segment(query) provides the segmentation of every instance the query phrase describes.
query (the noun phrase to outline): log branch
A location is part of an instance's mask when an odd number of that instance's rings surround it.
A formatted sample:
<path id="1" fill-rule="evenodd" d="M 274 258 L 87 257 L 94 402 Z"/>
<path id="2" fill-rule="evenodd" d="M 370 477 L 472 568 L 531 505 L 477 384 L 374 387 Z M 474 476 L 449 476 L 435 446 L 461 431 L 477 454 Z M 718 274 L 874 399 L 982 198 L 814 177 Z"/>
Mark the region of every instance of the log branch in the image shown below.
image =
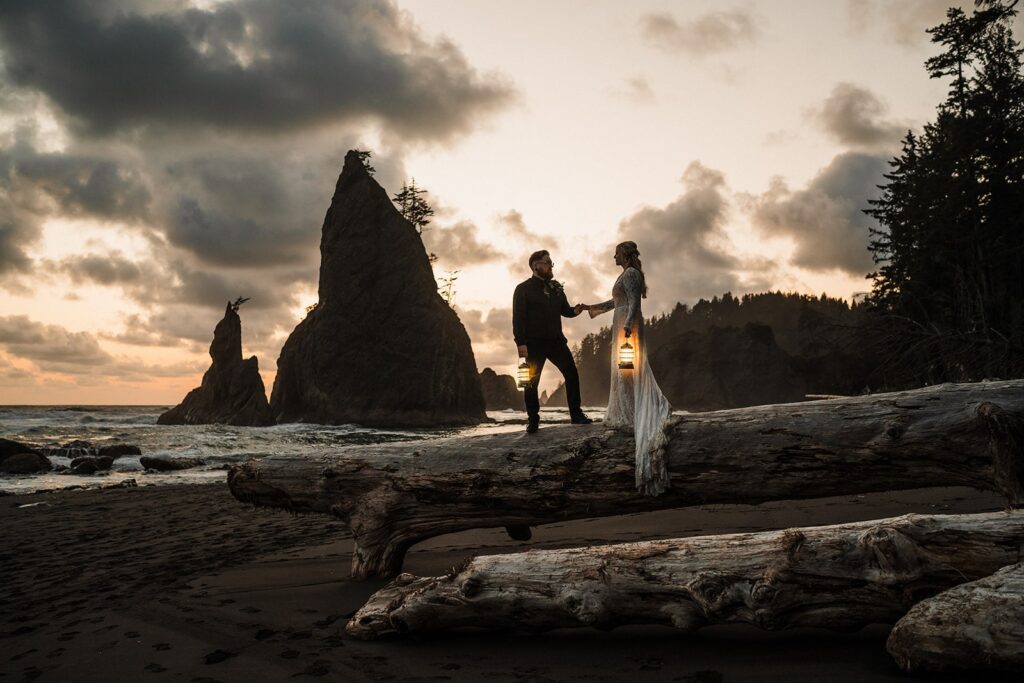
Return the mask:
<path id="1" fill-rule="evenodd" d="M 803 627 L 853 630 L 871 623 L 894 623 L 916 603 L 956 584 L 980 578 L 1017 559 L 1024 536 L 1024 510 L 970 515 L 927 516 L 914 514 L 883 520 L 765 532 L 732 534 L 476 557 L 442 577 L 418 578 L 405 573 L 371 597 L 346 626 L 347 634 L 368 640 L 401 633 L 436 632 L 465 627 L 540 632 L 552 629 L 590 626 L 604 629 L 633 624 L 662 624 L 689 632 L 711 624 L 748 623 L 770 630 Z"/>
<path id="2" fill-rule="evenodd" d="M 634 487 L 634 443 L 631 435 L 597 425 L 544 428 L 532 436 L 522 432 L 349 447 L 322 454 L 269 456 L 232 467 L 227 479 L 235 497 L 256 505 L 332 515 L 348 523 L 356 542 L 351 571 L 356 578 L 397 576 L 407 549 L 417 542 L 443 534 L 475 528 L 508 527 L 521 534 L 524 527 L 557 521 L 717 503 L 752 504 L 770 501 L 939 486 L 966 486 L 1003 493 L 1011 507 L 1024 505 L 1024 380 L 939 385 L 911 391 L 676 415 L 667 429 L 671 488 L 658 497 L 642 496 Z"/>

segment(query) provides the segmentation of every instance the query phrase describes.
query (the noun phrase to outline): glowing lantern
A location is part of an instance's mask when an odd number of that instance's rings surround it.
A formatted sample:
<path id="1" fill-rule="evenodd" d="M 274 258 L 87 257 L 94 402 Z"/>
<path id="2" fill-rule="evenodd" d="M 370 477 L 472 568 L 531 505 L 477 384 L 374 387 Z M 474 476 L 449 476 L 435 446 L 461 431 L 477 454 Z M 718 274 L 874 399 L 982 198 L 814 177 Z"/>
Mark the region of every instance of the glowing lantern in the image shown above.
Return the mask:
<path id="1" fill-rule="evenodd" d="M 634 347 L 627 341 L 622 344 L 619 350 L 619 369 L 634 369 Z"/>
<path id="2" fill-rule="evenodd" d="M 519 365 L 517 373 L 519 388 L 528 388 L 531 384 L 531 375 L 529 366 L 525 360 Z"/>

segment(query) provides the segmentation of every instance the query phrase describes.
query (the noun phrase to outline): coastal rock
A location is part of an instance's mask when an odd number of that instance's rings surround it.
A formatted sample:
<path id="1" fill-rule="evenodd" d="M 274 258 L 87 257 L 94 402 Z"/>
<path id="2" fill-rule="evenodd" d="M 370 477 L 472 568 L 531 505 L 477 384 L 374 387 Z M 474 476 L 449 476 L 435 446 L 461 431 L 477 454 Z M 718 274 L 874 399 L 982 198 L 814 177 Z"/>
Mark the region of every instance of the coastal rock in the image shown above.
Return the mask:
<path id="1" fill-rule="evenodd" d="M 508 409 L 521 410 L 524 406 L 522 394 L 518 391 L 516 381 L 511 375 L 499 375 L 490 368 L 486 368 L 479 374 L 484 397 L 486 409 L 495 411 Z"/>
<path id="2" fill-rule="evenodd" d="M 91 442 L 83 440 L 73 440 L 59 446 L 51 447 L 45 447 L 38 449 L 41 454 L 48 456 L 52 456 L 73 458 L 87 456 L 92 456 L 97 454 L 97 450 Z"/>
<path id="3" fill-rule="evenodd" d="M 674 408 L 695 411 L 715 410 L 804 400 L 806 388 L 789 356 L 776 344 L 771 326 L 748 322 L 744 327 L 712 327 L 706 332 L 686 332 L 658 348 L 650 357 L 651 366 L 660 387 Z"/>
<path id="4" fill-rule="evenodd" d="M 356 423 L 379 426 L 423 426 L 478 423 L 486 418 L 484 399 L 468 334 L 454 311 L 441 298 L 422 240 L 413 225 L 398 212 L 385 190 L 369 174 L 356 151 L 349 151 L 322 228 L 318 303 L 289 336 L 281 351 L 270 405 L 277 422 Z"/>
<path id="5" fill-rule="evenodd" d="M 100 471 L 109 470 L 113 462 L 113 458 L 109 456 L 87 456 L 75 458 L 71 461 L 70 467 L 74 474 L 91 474 Z"/>
<path id="6" fill-rule="evenodd" d="M 11 474 L 24 474 L 50 470 L 52 466 L 49 460 L 44 456 L 35 452 L 24 452 L 10 455 L 4 458 L 0 463 L 0 473 Z"/>
<path id="7" fill-rule="evenodd" d="M 30 453 L 41 454 L 39 450 L 23 443 L 8 439 L 0 438 L 0 462 L 11 456 L 24 453 Z"/>
<path id="8" fill-rule="evenodd" d="M 140 463 L 143 468 L 161 471 L 170 471 L 186 469 L 197 467 L 206 464 L 203 460 L 196 458 L 183 457 L 167 458 L 148 456 L 144 456 L 140 458 Z"/>
<path id="9" fill-rule="evenodd" d="M 131 455 L 141 455 L 141 450 L 137 445 L 117 444 L 115 445 L 109 445 L 100 447 L 97 453 L 101 456 L 109 456 L 114 459 Z"/>
<path id="10" fill-rule="evenodd" d="M 211 424 L 218 423 L 243 426 L 265 426 L 273 423 L 256 357 L 242 358 L 241 324 L 236 305 L 228 302 L 223 319 L 216 326 L 210 349 L 212 364 L 203 377 L 201 386 L 191 391 L 180 404 L 160 415 L 156 423 L 163 425 L 194 424 Z"/>

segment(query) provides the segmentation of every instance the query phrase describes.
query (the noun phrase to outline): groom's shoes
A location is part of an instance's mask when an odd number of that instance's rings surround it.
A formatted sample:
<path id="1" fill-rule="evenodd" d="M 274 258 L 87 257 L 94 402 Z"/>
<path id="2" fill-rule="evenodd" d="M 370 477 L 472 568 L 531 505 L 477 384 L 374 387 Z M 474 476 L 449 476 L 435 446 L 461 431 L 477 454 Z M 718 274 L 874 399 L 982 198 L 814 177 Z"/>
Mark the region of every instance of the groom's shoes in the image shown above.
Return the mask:
<path id="1" fill-rule="evenodd" d="M 534 419 L 530 418 L 528 422 L 526 429 L 527 433 L 531 434 L 537 432 L 539 427 L 539 419 Z"/>
<path id="2" fill-rule="evenodd" d="M 571 416 L 571 424 L 589 424 L 593 423 L 593 419 L 590 418 L 583 413 L 579 413 Z"/>

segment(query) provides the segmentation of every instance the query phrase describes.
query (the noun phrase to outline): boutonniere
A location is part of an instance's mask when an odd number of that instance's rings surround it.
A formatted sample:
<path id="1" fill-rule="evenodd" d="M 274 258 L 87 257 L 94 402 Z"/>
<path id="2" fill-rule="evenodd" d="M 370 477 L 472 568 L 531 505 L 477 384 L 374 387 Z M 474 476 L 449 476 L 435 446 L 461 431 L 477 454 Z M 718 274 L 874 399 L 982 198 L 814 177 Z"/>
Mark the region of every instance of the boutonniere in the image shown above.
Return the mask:
<path id="1" fill-rule="evenodd" d="M 550 289 L 557 294 L 563 292 L 563 285 L 556 280 L 553 279 L 548 281 Z"/>

